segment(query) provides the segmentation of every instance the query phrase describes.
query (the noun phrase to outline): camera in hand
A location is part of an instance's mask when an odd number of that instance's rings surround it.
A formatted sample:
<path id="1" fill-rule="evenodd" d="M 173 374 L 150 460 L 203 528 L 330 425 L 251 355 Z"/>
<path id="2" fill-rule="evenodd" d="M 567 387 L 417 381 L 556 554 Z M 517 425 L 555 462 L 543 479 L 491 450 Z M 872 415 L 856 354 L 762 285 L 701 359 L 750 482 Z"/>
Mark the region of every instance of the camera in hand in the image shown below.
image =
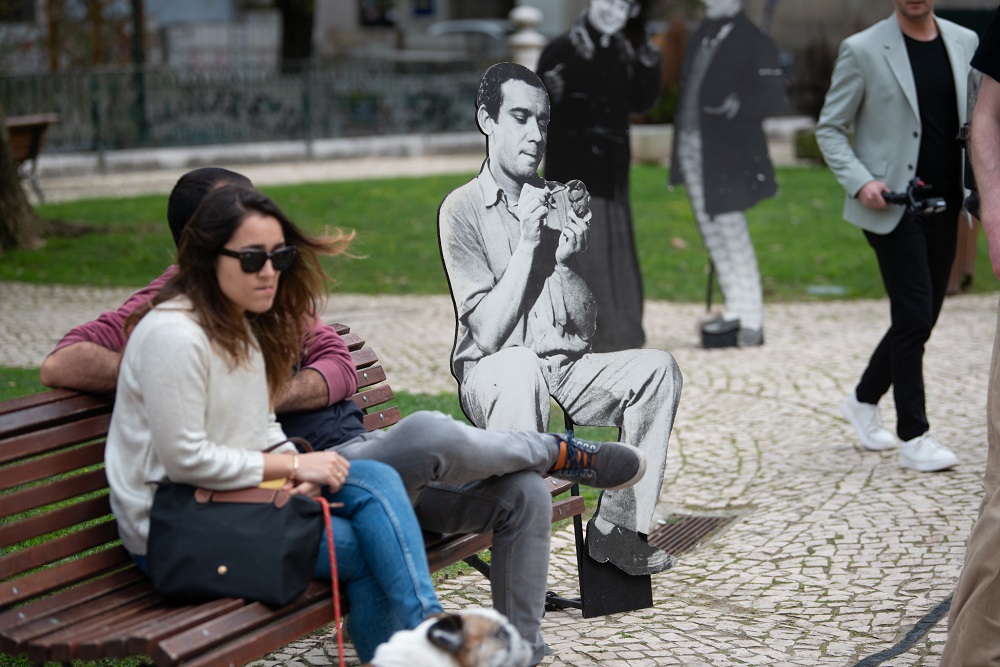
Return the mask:
<path id="1" fill-rule="evenodd" d="M 917 176 L 909 181 L 905 192 L 883 192 L 882 196 L 886 203 L 906 206 L 907 213 L 911 215 L 927 215 L 946 211 L 946 203 L 944 198 L 931 196 L 927 193 L 931 190 L 931 185 L 927 184 Z"/>

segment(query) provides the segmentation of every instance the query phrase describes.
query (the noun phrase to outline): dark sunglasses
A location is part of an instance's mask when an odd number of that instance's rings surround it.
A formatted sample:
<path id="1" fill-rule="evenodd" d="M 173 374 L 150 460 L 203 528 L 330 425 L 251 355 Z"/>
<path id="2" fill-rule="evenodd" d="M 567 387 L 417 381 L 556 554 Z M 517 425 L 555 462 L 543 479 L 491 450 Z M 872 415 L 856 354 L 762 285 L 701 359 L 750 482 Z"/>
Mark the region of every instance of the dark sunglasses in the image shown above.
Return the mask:
<path id="1" fill-rule="evenodd" d="M 239 259 L 241 270 L 246 273 L 256 273 L 263 268 L 267 260 L 271 260 L 273 269 L 280 272 L 290 269 L 297 255 L 297 247 L 288 245 L 277 249 L 271 252 L 256 249 L 252 250 L 233 251 L 225 248 L 219 250 L 219 254 Z"/>

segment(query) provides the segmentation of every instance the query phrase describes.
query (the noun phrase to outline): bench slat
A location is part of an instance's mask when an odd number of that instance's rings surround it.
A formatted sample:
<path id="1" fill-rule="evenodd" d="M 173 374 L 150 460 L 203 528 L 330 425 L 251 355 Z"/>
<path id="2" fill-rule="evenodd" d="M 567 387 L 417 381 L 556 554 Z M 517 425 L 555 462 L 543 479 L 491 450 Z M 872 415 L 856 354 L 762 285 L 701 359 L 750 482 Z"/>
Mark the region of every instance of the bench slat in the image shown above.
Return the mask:
<path id="1" fill-rule="evenodd" d="M 378 357 L 372 349 L 367 347 L 356 351 L 352 351 L 351 355 L 357 369 L 362 369 L 372 365 L 378 361 Z"/>
<path id="2" fill-rule="evenodd" d="M 386 377 L 384 369 L 380 366 L 375 366 L 357 371 L 357 378 L 359 390 L 363 388 L 371 386 L 384 381 Z"/>
<path id="3" fill-rule="evenodd" d="M 94 465 L 103 464 L 104 441 L 69 449 L 51 455 L 32 459 L 25 462 L 0 469 L 0 489 L 11 489 L 72 471 L 78 470 Z"/>
<path id="4" fill-rule="evenodd" d="M 131 559 L 125 550 L 119 546 L 75 559 L 20 578 L 13 581 L 5 581 L 0 588 L 0 607 L 42 594 L 104 573 L 130 563 Z"/>
<path id="5" fill-rule="evenodd" d="M 38 619 L 45 619 L 46 623 L 50 617 L 76 605 L 88 605 L 93 601 L 120 589 L 138 584 L 150 588 L 147 577 L 137 568 L 133 567 L 85 583 L 79 586 L 61 591 L 51 596 L 39 599 L 19 607 L 0 612 L 0 652 L 7 653 L 13 652 L 13 644 L 9 642 L 10 637 L 22 627 Z"/>
<path id="6" fill-rule="evenodd" d="M 204 622 L 221 614 L 227 613 L 246 604 L 242 599 L 226 598 L 194 606 L 186 606 L 177 609 L 176 615 L 169 618 L 161 618 L 133 628 L 120 646 L 118 639 L 105 645 L 107 657 L 123 657 L 129 655 L 152 655 L 158 642 L 165 638 Z"/>
<path id="7" fill-rule="evenodd" d="M 56 597 L 72 597 L 64 606 L 48 614 L 42 614 L 35 608 L 32 618 L 2 633 L 5 641 L 4 652 L 11 652 L 54 632 L 64 629 L 138 599 L 148 598 L 155 594 L 148 580 L 120 577 L 106 577 L 89 584 L 93 592 L 84 595 L 66 596 L 61 592 Z"/>
<path id="8" fill-rule="evenodd" d="M 0 439 L 5 439 L 20 433 L 74 421 L 98 414 L 110 413 L 113 405 L 113 397 L 68 392 L 60 400 L 50 401 L 20 410 L 0 414 Z"/>
<path id="9" fill-rule="evenodd" d="M 3 496 L 3 500 L 0 518 L 15 515 L 21 512 L 42 507 L 47 505 L 106 488 L 107 483 L 103 467 L 71 477 L 63 479 L 50 483 L 31 487 L 9 493 Z"/>
<path id="10" fill-rule="evenodd" d="M 393 400 L 394 394 L 391 388 L 387 385 L 382 385 L 370 390 L 359 392 L 353 396 L 354 403 L 363 410 L 370 409 Z"/>
<path id="11" fill-rule="evenodd" d="M 103 517 L 111 513 L 109 496 L 105 494 L 99 497 L 89 499 L 41 514 L 35 515 L 12 523 L 0 524 L 0 545 L 12 545 L 87 521 Z"/>
<path id="12" fill-rule="evenodd" d="M 370 431 L 390 426 L 398 422 L 401 418 L 400 412 L 397 406 L 395 406 L 370 414 L 365 415 L 363 419 L 366 430 Z"/>
<path id="13" fill-rule="evenodd" d="M 163 598 L 151 591 L 150 594 L 119 603 L 113 607 L 103 609 L 100 614 L 91 614 L 46 635 L 33 639 L 28 651 L 29 658 L 36 661 L 51 660 L 67 663 L 77 658 L 81 642 L 114 628 L 118 623 L 134 616 L 143 614 L 164 604 Z"/>
<path id="14" fill-rule="evenodd" d="M 286 616 L 320 598 L 330 607 L 330 614 L 332 618 L 332 606 L 330 602 L 329 582 L 314 581 L 309 586 L 303 596 L 282 608 L 274 609 L 258 602 L 250 602 L 237 609 L 175 635 L 160 642 L 153 656 L 154 660 L 157 664 L 174 664 L 223 644 L 233 638 L 253 631 L 275 618 Z"/>
<path id="15" fill-rule="evenodd" d="M 6 579 L 58 561 L 78 553 L 95 548 L 118 540 L 117 524 L 112 520 L 60 536 L 6 555 L 0 562 L 0 579 Z"/>
<path id="16" fill-rule="evenodd" d="M 365 345 L 365 341 L 361 336 L 356 333 L 349 333 L 341 336 L 347 346 L 349 351 L 355 351 L 360 349 Z"/>
<path id="17" fill-rule="evenodd" d="M 5 464 L 26 457 L 39 455 L 99 438 L 103 438 L 106 434 L 110 423 L 110 413 L 50 428 L 22 434 L 5 440 L 3 449 L 0 453 L 0 464 Z"/>
<path id="18" fill-rule="evenodd" d="M 252 632 L 245 634 L 239 638 L 239 644 L 228 644 L 184 663 L 185 667 L 214 667 L 221 664 L 247 664 L 262 655 L 272 652 L 334 620 L 332 606 L 329 600 L 322 600 L 312 604 L 290 616 L 280 618 L 275 622 Z"/>
<path id="19" fill-rule="evenodd" d="M 428 563 L 431 573 L 488 549 L 492 546 L 492 532 L 486 533 L 448 536 L 433 544 L 432 550 L 428 552 Z"/>
<path id="20" fill-rule="evenodd" d="M 81 395 L 80 392 L 64 389 L 52 389 L 43 392 L 26 396 L 9 399 L 0 403 L 0 416 L 13 412 L 19 412 L 31 408 L 39 406 L 58 402 Z"/>

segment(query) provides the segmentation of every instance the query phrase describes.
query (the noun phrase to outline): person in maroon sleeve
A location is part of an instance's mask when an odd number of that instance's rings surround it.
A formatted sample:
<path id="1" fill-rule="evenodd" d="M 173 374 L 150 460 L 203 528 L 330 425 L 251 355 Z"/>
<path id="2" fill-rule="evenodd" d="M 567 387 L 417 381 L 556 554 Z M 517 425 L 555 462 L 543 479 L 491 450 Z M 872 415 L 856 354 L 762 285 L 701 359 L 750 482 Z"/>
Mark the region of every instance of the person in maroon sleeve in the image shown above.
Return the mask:
<path id="1" fill-rule="evenodd" d="M 493 546 L 490 572 L 494 607 L 507 616 L 533 648 L 535 665 L 547 650 L 540 629 L 545 600 L 551 531 L 551 499 L 544 473 L 598 488 L 619 489 L 634 485 L 644 474 L 647 460 L 640 450 L 615 443 L 586 442 L 569 436 L 533 432 L 484 431 L 436 412 L 422 411 L 407 416 L 390 429 L 366 433 L 360 410 L 350 398 L 357 390 L 355 367 L 344 340 L 334 330 L 314 317 L 313 329 L 304 342 L 302 358 L 293 376 L 277 394 L 274 409 L 285 436 L 307 438 L 316 450 L 333 449 L 347 460 L 374 460 L 390 465 L 399 473 L 423 530 L 445 534 L 493 532 Z M 172 266 L 146 287 L 132 295 L 120 308 L 71 330 L 42 363 L 41 380 L 45 385 L 94 392 L 114 391 L 125 341 L 124 323 L 131 314 L 152 299 L 177 269 Z M 206 194 L 225 184 L 253 186 L 245 176 L 220 168 L 202 168 L 186 173 L 175 186 L 168 202 L 168 220 L 175 242 Z"/>

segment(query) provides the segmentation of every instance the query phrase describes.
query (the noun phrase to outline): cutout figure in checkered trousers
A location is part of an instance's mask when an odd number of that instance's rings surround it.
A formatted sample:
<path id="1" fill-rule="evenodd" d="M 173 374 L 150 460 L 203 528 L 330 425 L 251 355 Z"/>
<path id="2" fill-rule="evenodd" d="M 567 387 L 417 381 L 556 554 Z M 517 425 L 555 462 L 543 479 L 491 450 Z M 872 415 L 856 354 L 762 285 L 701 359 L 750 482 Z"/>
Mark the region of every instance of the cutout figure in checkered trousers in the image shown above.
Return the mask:
<path id="1" fill-rule="evenodd" d="M 650 575 L 670 567 L 674 558 L 646 542 L 655 507 L 659 499 L 669 438 L 681 390 L 681 374 L 671 354 L 657 349 L 634 349 L 603 353 L 592 352 L 596 310 L 593 295 L 580 271 L 579 255 L 587 249 L 591 216 L 588 188 L 580 181 L 561 182 L 544 180 L 536 173 L 545 151 L 549 117 L 549 97 L 539 77 L 521 65 L 499 62 L 482 76 L 476 101 L 478 127 L 487 137 L 487 157 L 478 176 L 446 196 L 438 212 L 439 243 L 456 313 L 456 335 L 451 368 L 458 382 L 462 408 L 474 425 L 491 430 L 547 431 L 553 398 L 577 425 L 619 427 L 620 441 L 641 448 L 649 465 L 644 476 L 633 488 L 605 492 L 587 530 L 587 552 L 598 562 L 610 562 L 629 575 Z"/>
<path id="2" fill-rule="evenodd" d="M 748 19 L 742 9 L 742 0 L 701 0 L 706 14 L 687 41 L 675 127 L 669 184 L 685 184 L 697 223 L 714 268 L 725 303 L 722 314 L 701 323 L 702 340 L 705 347 L 751 346 L 763 344 L 763 303 L 760 273 L 747 225 L 745 211 L 763 199 L 776 195 L 777 187 L 762 124 L 764 118 L 781 113 L 785 109 L 786 87 L 775 43 Z"/>

